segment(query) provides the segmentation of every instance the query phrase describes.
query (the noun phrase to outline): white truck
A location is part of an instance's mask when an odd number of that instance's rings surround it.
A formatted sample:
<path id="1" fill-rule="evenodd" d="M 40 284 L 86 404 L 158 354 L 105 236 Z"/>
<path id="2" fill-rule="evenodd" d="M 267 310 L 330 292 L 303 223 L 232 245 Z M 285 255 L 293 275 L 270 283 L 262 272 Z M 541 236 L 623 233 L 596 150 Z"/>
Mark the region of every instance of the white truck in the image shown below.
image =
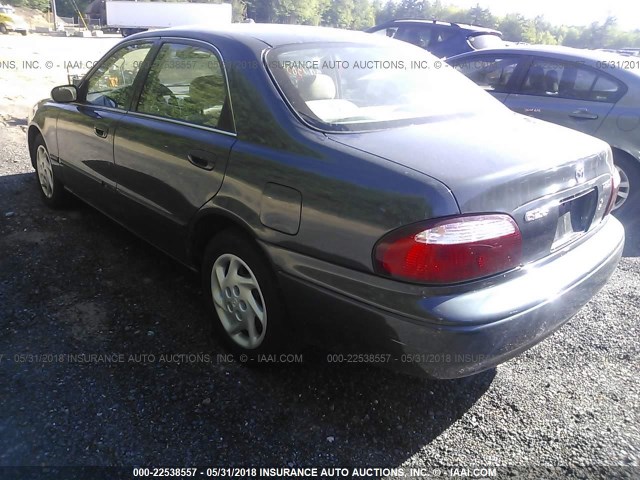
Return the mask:
<path id="1" fill-rule="evenodd" d="M 215 4 L 211 3 L 165 2 L 112 0 L 106 0 L 106 17 L 107 27 L 119 29 L 124 37 L 132 34 L 150 29 L 165 28 L 175 26 L 191 24 L 206 24 L 211 25 L 232 23 L 232 8 L 230 3 Z"/>

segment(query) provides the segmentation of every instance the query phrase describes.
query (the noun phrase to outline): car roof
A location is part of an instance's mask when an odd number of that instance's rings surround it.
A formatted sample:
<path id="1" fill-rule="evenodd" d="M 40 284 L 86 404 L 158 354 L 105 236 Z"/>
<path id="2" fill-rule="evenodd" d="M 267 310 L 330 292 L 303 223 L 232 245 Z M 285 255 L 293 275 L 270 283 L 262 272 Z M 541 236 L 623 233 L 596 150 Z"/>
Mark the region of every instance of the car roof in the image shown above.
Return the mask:
<path id="1" fill-rule="evenodd" d="M 451 59 L 468 55 L 472 53 L 482 54 L 491 53 L 540 54 L 550 57 L 559 58 L 568 58 L 578 60 L 601 61 L 612 60 L 618 60 L 621 58 L 628 58 L 612 52 L 597 50 L 580 49 L 571 47 L 554 45 L 532 45 L 525 44 L 519 45 L 484 49 L 462 54 L 455 57 L 451 57 Z"/>
<path id="2" fill-rule="evenodd" d="M 446 22 L 437 20 L 417 19 L 409 19 L 395 19 L 375 26 L 373 29 L 375 29 L 386 26 L 391 26 L 399 24 L 423 24 L 436 25 L 448 27 L 458 28 L 475 32 L 503 35 L 500 31 L 486 27 L 455 22 Z"/>
<path id="3" fill-rule="evenodd" d="M 363 32 L 324 27 L 297 25 L 242 23 L 235 23 L 226 25 L 191 25 L 164 29 L 136 34 L 137 38 L 168 36 L 180 36 L 197 39 L 213 41 L 217 38 L 231 39 L 248 45 L 253 44 L 256 40 L 271 47 L 300 43 L 327 42 L 341 42 L 379 44 L 383 42 L 373 36 Z"/>

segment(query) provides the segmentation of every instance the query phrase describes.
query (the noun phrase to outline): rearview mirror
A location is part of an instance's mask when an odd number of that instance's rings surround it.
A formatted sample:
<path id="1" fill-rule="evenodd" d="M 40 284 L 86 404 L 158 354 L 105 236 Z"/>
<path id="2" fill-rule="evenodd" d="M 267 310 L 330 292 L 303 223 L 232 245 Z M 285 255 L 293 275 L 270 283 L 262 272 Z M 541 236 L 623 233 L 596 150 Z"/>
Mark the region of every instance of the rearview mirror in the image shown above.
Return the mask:
<path id="1" fill-rule="evenodd" d="M 66 85 L 62 86 L 59 86 L 52 89 L 51 94 L 52 99 L 56 102 L 63 103 L 68 103 L 76 101 L 78 96 L 78 91 L 76 85 Z"/>

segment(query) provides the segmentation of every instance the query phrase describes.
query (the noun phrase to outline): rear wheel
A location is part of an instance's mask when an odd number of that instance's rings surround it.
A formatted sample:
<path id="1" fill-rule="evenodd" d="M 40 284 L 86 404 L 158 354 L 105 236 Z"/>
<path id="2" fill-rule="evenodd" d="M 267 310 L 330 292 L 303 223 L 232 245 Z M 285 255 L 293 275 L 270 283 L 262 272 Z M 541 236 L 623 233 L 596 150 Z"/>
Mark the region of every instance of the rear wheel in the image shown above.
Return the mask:
<path id="1" fill-rule="evenodd" d="M 286 335 L 285 324 L 285 309 L 276 284 L 276 279 L 270 266 L 255 243 L 239 230 L 229 229 L 215 236 L 210 242 L 205 252 L 202 271 L 202 282 L 206 305 L 214 320 L 214 328 L 231 350 L 241 354 L 273 353 L 283 350 Z"/>
<path id="2" fill-rule="evenodd" d="M 625 154 L 619 153 L 614 155 L 614 163 L 620 175 L 620 180 L 619 192 L 615 202 L 613 211 L 616 216 L 621 219 L 629 218 L 637 214 L 639 208 L 638 203 L 640 200 L 640 162 Z"/>
<path id="3" fill-rule="evenodd" d="M 38 135 L 34 140 L 33 149 L 33 154 L 35 162 L 36 173 L 36 177 L 43 200 L 48 206 L 55 208 L 61 207 L 65 205 L 68 199 L 68 194 L 61 183 L 55 175 L 49 152 L 42 136 Z"/>
<path id="4" fill-rule="evenodd" d="M 5 35 L 9 33 L 7 28 L 4 24 L 0 23 L 0 33 Z"/>

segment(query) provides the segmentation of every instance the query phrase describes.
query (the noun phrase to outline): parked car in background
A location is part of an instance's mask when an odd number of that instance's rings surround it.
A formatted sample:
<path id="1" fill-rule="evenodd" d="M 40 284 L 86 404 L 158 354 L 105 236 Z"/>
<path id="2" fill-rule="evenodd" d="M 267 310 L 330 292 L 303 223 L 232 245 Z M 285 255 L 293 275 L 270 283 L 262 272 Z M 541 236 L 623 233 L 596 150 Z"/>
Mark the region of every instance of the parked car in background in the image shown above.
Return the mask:
<path id="1" fill-rule="evenodd" d="M 469 53 L 448 59 L 449 63 L 514 111 L 571 128 L 597 137 L 607 142 L 612 148 L 615 163 L 621 176 L 621 183 L 615 206 L 617 216 L 629 218 L 637 216 L 640 210 L 640 60 L 600 51 L 592 51 L 553 46 L 520 46 Z"/>
<path id="2" fill-rule="evenodd" d="M 503 45 L 501 32 L 492 29 L 471 25 L 430 20 L 399 19 L 389 21 L 366 30 L 367 32 L 386 36 L 407 42 L 420 47 L 441 58 L 445 58 L 471 51 Z"/>
<path id="3" fill-rule="evenodd" d="M 8 5 L 0 5 L 0 34 L 7 34 L 11 32 L 21 33 L 23 36 L 28 34 L 28 26 L 26 21 L 21 16 L 17 14 L 12 6 Z"/>
<path id="4" fill-rule="evenodd" d="M 414 46 L 361 32 L 288 25 L 236 24 L 225 27 L 185 27 L 133 35 L 109 51 L 78 85 L 54 87 L 51 98 L 38 103 L 29 119 L 28 144 L 43 202 L 58 207 L 70 191 L 201 274 L 205 302 L 218 333 L 232 350 L 251 358 L 310 341 L 348 352 L 374 353 L 362 360 L 420 369 L 437 378 L 462 377 L 490 368 L 540 341 L 564 323 L 602 287 L 616 267 L 624 244 L 624 228 L 609 213 L 615 199 L 618 179 L 608 144 L 592 137 L 514 114 L 452 69 L 405 68 L 440 60 Z"/>

